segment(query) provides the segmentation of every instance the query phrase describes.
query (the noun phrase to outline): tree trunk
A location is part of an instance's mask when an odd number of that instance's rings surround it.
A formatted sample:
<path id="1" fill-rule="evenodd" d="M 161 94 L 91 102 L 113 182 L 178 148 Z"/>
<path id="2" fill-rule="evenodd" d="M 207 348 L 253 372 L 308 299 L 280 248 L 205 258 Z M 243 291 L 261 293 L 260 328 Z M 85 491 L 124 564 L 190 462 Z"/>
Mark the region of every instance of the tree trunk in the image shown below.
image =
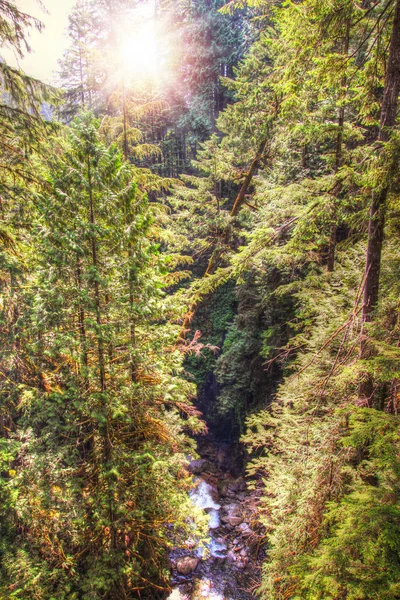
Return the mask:
<path id="1" fill-rule="evenodd" d="M 98 277 L 97 245 L 94 231 L 94 227 L 96 224 L 94 212 L 93 191 L 91 167 L 89 157 L 87 162 L 88 168 L 88 183 L 89 199 L 90 221 L 92 226 L 91 239 L 92 263 L 94 270 L 93 284 L 94 288 L 96 321 L 98 330 L 96 335 L 98 347 L 99 371 L 100 388 L 102 392 L 106 392 L 105 360 L 103 336 L 102 331 L 101 306 L 100 291 Z"/>
<path id="2" fill-rule="evenodd" d="M 248 172 L 237 196 L 233 207 L 231 213 L 231 217 L 236 217 L 240 211 L 245 201 L 245 197 L 254 175 L 259 165 L 267 145 L 268 140 L 266 137 L 260 144 L 256 154 L 251 164 Z"/>
<path id="3" fill-rule="evenodd" d="M 267 145 L 268 140 L 266 137 L 260 144 L 256 154 L 251 164 L 234 203 L 230 215 L 232 219 L 238 215 L 246 200 L 246 194 L 250 186 L 255 173 L 259 166 Z M 210 275 L 214 273 L 220 262 L 223 252 L 222 248 L 213 253 L 210 259 L 206 270 L 204 276 Z M 228 226 L 223 237 L 223 242 L 225 245 L 229 244 L 231 237 L 231 229 L 229 225 Z"/>
<path id="4" fill-rule="evenodd" d="M 87 340 L 85 322 L 85 311 L 83 306 L 81 300 L 79 300 L 78 311 L 78 323 L 80 339 L 81 351 L 81 358 L 83 369 L 83 378 L 86 391 L 89 387 L 88 374 L 88 363 Z M 82 275 L 81 262 L 79 256 L 77 256 L 76 277 L 78 287 L 79 295 L 82 291 Z"/>
<path id="5" fill-rule="evenodd" d="M 362 316 L 363 328 L 360 355 L 361 359 L 366 359 L 374 355 L 374 350 L 367 336 L 365 325 L 373 320 L 379 297 L 379 285 L 382 248 L 384 236 L 386 201 L 389 190 L 390 182 L 386 181 L 381 189 L 373 192 L 368 225 L 368 241 L 366 259 L 366 270 Z M 378 141 L 384 143 L 389 140 L 391 131 L 395 124 L 398 104 L 398 98 L 400 90 L 400 0 L 396 0 L 389 52 L 388 62 L 381 113 Z M 374 383 L 370 375 L 366 375 L 358 390 L 360 399 L 369 403 L 374 393 Z"/>
<path id="6" fill-rule="evenodd" d="M 91 238 L 92 264 L 94 272 L 93 276 L 93 280 L 95 303 L 95 309 L 97 329 L 96 333 L 98 354 L 99 370 L 99 377 L 100 389 L 102 393 L 102 406 L 104 413 L 105 422 L 102 428 L 102 433 L 104 442 L 103 451 L 103 459 L 105 468 L 109 468 L 112 463 L 111 421 L 106 395 L 107 387 L 106 381 L 104 341 L 103 339 L 100 289 L 98 277 L 99 271 L 96 237 L 94 228 L 96 223 L 94 208 L 93 183 L 91 166 L 89 157 L 87 158 L 87 164 L 90 222 L 92 227 Z M 109 484 L 108 491 L 108 516 L 110 524 L 110 534 L 111 548 L 116 549 L 118 545 L 118 536 L 115 524 L 115 506 L 114 493 L 112 488 L 112 484 Z"/>
<path id="7" fill-rule="evenodd" d="M 378 302 L 381 255 L 385 217 L 386 200 L 389 189 L 388 183 L 380 191 L 373 193 L 368 229 L 368 241 L 366 265 L 366 283 L 364 291 L 363 322 L 372 321 L 372 314 Z M 390 45 L 387 71 L 381 112 L 380 127 L 378 139 L 381 142 L 388 142 L 390 135 L 390 129 L 395 125 L 400 87 L 400 0 L 396 0 L 396 4 Z"/>
<path id="8" fill-rule="evenodd" d="M 259 146 L 256 154 L 252 162 L 240 189 L 230 214 L 231 217 L 236 217 L 244 204 L 246 199 L 246 194 L 251 183 L 254 175 L 259 166 L 268 142 L 268 138 L 267 137 L 262 140 Z M 197 303 L 193 303 L 190 307 L 184 319 L 177 343 L 179 344 L 184 342 L 187 329 L 190 328 L 190 323 L 197 306 Z M 203 277 L 213 274 L 220 262 L 222 255 L 222 250 L 220 249 L 213 253 L 210 259 L 206 270 Z M 231 236 L 231 228 L 228 226 L 223 237 L 223 240 L 225 244 L 229 243 Z"/>
<path id="9" fill-rule="evenodd" d="M 339 181 L 335 187 L 334 196 L 335 194 L 335 204 L 332 213 L 333 221 L 329 243 L 327 266 L 327 272 L 334 272 L 335 262 L 336 240 L 337 228 L 337 216 L 336 203 L 341 190 L 341 185 Z M 343 136 L 345 112 L 344 106 L 340 106 L 338 114 L 338 129 L 335 147 L 335 158 L 334 173 L 337 174 L 343 162 Z M 350 15 L 347 22 L 347 27 L 346 34 L 343 45 L 343 55 L 346 56 L 348 55 L 350 39 L 351 15 Z M 345 73 L 341 80 L 341 99 L 343 102 L 343 97 L 345 93 L 345 89 L 347 84 L 347 77 Z"/>

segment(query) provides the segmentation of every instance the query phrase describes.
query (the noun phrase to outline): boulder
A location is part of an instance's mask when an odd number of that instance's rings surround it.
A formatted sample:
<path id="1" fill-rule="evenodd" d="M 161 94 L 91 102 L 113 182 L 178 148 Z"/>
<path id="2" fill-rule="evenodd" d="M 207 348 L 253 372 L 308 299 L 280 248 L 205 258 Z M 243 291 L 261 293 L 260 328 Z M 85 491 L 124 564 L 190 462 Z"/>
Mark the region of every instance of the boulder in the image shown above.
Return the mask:
<path id="1" fill-rule="evenodd" d="M 190 557 L 192 556 L 187 556 L 178 560 L 176 565 L 176 569 L 178 573 L 185 576 L 190 574 L 194 572 L 200 562 L 200 558 Z"/>
<path id="2" fill-rule="evenodd" d="M 244 478 L 243 477 L 239 477 L 231 482 L 229 486 L 230 490 L 236 492 L 242 492 L 246 490 L 246 483 Z"/>
<path id="3" fill-rule="evenodd" d="M 194 474 L 198 475 L 204 472 L 209 464 L 207 460 L 205 459 L 199 458 L 201 459 L 193 460 L 189 465 L 189 471 Z"/>
<path id="4" fill-rule="evenodd" d="M 232 480 L 226 479 L 224 480 L 220 480 L 218 484 L 218 488 L 219 492 L 222 497 L 226 497 L 229 489 L 230 481 Z"/>
<path id="5" fill-rule="evenodd" d="M 246 485 L 245 480 L 241 477 L 235 479 L 228 479 L 220 481 L 218 486 L 221 496 L 226 497 L 230 499 L 241 500 L 247 497 L 243 493 L 246 489 Z"/>
<path id="6" fill-rule="evenodd" d="M 214 502 L 217 503 L 220 501 L 220 498 L 218 490 L 216 486 L 210 484 L 210 494 Z"/>
<path id="7" fill-rule="evenodd" d="M 238 527 L 239 532 L 240 531 L 242 535 L 246 535 L 247 536 L 253 534 L 253 532 L 248 524 L 248 523 L 243 522 L 245 523 L 241 523 Z"/>
<path id="8" fill-rule="evenodd" d="M 242 509 L 241 509 L 240 505 L 233 503 L 224 506 L 224 513 L 221 517 L 222 522 L 228 524 L 233 527 L 235 527 L 243 523 Z"/>

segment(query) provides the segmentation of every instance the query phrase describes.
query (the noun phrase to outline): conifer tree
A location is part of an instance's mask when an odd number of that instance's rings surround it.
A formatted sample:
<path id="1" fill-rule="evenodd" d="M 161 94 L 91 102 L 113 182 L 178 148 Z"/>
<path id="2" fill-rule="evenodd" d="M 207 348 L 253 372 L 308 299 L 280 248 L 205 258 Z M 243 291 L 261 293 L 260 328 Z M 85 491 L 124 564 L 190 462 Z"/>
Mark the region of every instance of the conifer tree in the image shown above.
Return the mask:
<path id="1" fill-rule="evenodd" d="M 260 593 L 263 598 L 389 598 L 397 595 L 398 535 L 395 523 L 398 511 L 396 462 L 388 459 L 397 453 L 398 342 L 399 336 L 395 305 L 396 274 L 397 188 L 397 132 L 393 121 L 391 142 L 385 142 L 385 165 L 372 155 L 376 152 L 382 99 L 385 89 L 393 91 L 393 119 L 399 90 L 386 82 L 398 72 L 390 69 L 390 37 L 396 17 L 396 3 L 367 5 L 342 2 L 333 4 L 308 2 L 277 7 L 270 28 L 264 20 L 265 29 L 242 65 L 237 80 L 229 84 L 236 92 L 236 102 L 221 114 L 218 124 L 225 134 L 224 148 L 234 148 L 231 173 L 244 167 L 237 197 L 239 210 L 233 217 L 246 235 L 244 247 L 236 249 L 233 235 L 218 269 L 192 285 L 192 307 L 215 296 L 216 287 L 235 277 L 237 299 L 245 299 L 233 324 L 229 328 L 214 371 L 221 390 L 216 402 L 218 412 L 227 416 L 233 409 L 240 429 L 245 412 L 251 410 L 244 439 L 253 455 L 248 473 L 263 490 L 259 515 L 266 532 L 267 544 Z M 363 323 L 368 272 L 364 272 L 365 219 L 372 188 L 374 199 L 384 186 L 389 226 L 382 256 L 381 305 L 376 305 L 368 328 Z M 257 377 L 247 366 L 250 355 L 253 366 L 258 359 L 282 383 L 267 390 L 258 411 L 249 392 Z M 360 408 L 360 381 L 375 382 L 370 394 L 361 394 L 362 405 L 374 391 L 374 409 Z M 359 347 L 365 348 L 368 334 L 368 352 L 360 362 Z M 254 321 L 260 330 L 254 335 Z"/>
<path id="2" fill-rule="evenodd" d="M 34 78 L 26 76 L 22 71 L 8 65 L 5 61 L 1 61 L 0 66 L 2 98 L 0 104 L 1 128 L 1 140 L 0 144 L 1 160 L 0 172 L 2 193 L 8 195 L 19 182 L 34 179 L 27 165 L 32 148 L 41 138 L 45 137 L 45 125 L 41 115 L 41 109 L 43 104 L 55 99 L 55 94 L 50 88 Z M 13 2 L 3 0 L 0 4 L 0 39 L 3 46 L 11 48 L 20 58 L 30 50 L 26 35 L 27 29 L 32 27 L 41 30 L 42 26 L 41 22 L 26 14 L 17 8 Z"/>
<path id="3" fill-rule="evenodd" d="M 19 597 L 98 598 L 135 598 L 149 590 L 161 590 L 169 587 L 165 568 L 167 551 L 179 530 L 189 533 L 194 521 L 187 518 L 192 510 L 186 491 L 189 481 L 185 472 L 185 454 L 192 446 L 182 430 L 187 426 L 199 427 L 188 398 L 192 387 L 179 376 L 179 353 L 164 358 L 162 350 L 169 336 L 159 325 L 163 267 L 150 236 L 152 218 L 145 194 L 134 184 L 133 171 L 113 146 L 108 150 L 99 140 L 98 125 L 91 115 L 75 121 L 62 140 L 51 141 L 58 151 L 50 161 L 48 175 L 50 188 L 37 197 L 38 214 L 35 223 L 34 252 L 29 256 L 33 275 L 25 284 L 24 313 L 19 316 L 27 326 L 20 344 L 32 374 L 27 373 L 15 392 L 19 400 L 18 416 L 8 448 L 18 447 L 18 458 L 6 487 L 13 498 L 14 522 L 9 523 L 8 541 L 3 556 L 0 590 L 5 597 L 18 588 Z M 188 415 L 185 424 L 180 416 L 183 411 Z M 134 340 L 130 327 L 135 322 Z M 175 523 L 169 532 L 166 524 Z"/>
<path id="4" fill-rule="evenodd" d="M 390 190 L 392 173 L 394 166 L 394 162 L 388 169 L 387 179 L 377 189 L 373 190 L 368 226 L 368 241 L 366 263 L 363 311 L 363 323 L 369 323 L 372 319 L 378 303 L 380 278 L 381 258 L 384 235 L 386 204 L 388 194 Z M 380 118 L 378 143 L 384 144 L 389 142 L 396 121 L 400 88 L 400 3 L 395 2 L 393 9 L 393 20 L 391 32 L 387 66 Z M 374 398 L 374 382 L 368 373 L 360 386 L 360 398 L 368 403 Z M 371 349 L 369 341 L 364 336 L 361 346 L 361 359 L 367 359 L 371 354 Z"/>
<path id="5" fill-rule="evenodd" d="M 70 47 L 60 62 L 61 69 L 59 76 L 62 87 L 66 90 L 66 94 L 62 111 L 65 117 L 69 118 L 81 110 L 90 110 L 98 107 L 101 97 L 99 98 L 101 83 L 100 73 L 97 64 L 99 50 L 96 46 L 96 42 L 100 36 L 101 29 L 98 12 L 94 10 L 94 5 L 87 0 L 79 0 L 69 16 L 68 37 L 70 41 Z"/>

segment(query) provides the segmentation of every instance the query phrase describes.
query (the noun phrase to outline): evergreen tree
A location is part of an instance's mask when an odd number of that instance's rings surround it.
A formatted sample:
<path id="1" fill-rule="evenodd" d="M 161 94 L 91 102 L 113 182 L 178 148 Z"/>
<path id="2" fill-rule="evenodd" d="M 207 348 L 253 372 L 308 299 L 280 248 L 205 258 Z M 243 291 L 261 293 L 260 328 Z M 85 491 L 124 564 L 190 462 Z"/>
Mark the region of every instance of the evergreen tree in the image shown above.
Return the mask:
<path id="1" fill-rule="evenodd" d="M 45 135 L 45 123 L 41 116 L 41 109 L 44 103 L 55 99 L 55 94 L 50 88 L 34 78 L 26 76 L 23 72 L 8 65 L 5 61 L 0 61 L 1 89 L 0 115 L 1 119 L 1 134 L 0 151 L 1 155 L 0 178 L 1 191 L 5 198 L 14 192 L 25 181 L 32 181 L 33 177 L 30 171 L 29 156 L 33 148 Z M 26 36 L 26 29 L 31 28 L 42 29 L 42 23 L 19 10 L 13 2 L 2 0 L 0 4 L 0 38 L 2 46 L 11 48 L 21 58 L 25 52 L 30 51 Z"/>
<path id="2" fill-rule="evenodd" d="M 199 428 L 188 399 L 192 387 L 180 377 L 179 352 L 164 356 L 163 349 L 171 337 L 161 326 L 162 280 L 164 268 L 150 237 L 152 218 L 147 199 L 134 182 L 132 169 L 112 146 L 109 150 L 99 141 L 98 126 L 90 115 L 76 121 L 63 140 L 52 140 L 59 153 L 50 161 L 49 190 L 38 197 L 38 212 L 35 225 L 34 249 L 30 257 L 32 276 L 24 284 L 24 312 L 19 316 L 26 332 L 20 342 L 24 377 L 12 396 L 18 399 L 17 419 L 6 447 L 18 449 L 18 456 L 5 488 L 9 491 L 14 517 L 10 519 L 10 504 L 7 509 L 9 527 L 7 547 L 3 546 L 2 595 L 11 598 L 17 589 L 19 597 L 98 598 L 132 598 L 168 587 L 166 560 L 168 548 L 195 525 L 189 517 L 193 509 L 185 492 L 190 483 L 185 472 L 186 454 L 192 447 L 183 430 L 187 427 Z"/>
<path id="3" fill-rule="evenodd" d="M 81 110 L 98 108 L 102 99 L 101 92 L 101 76 L 98 63 L 99 48 L 96 47 L 96 42 L 100 36 L 101 26 L 98 13 L 93 4 L 87 0 L 79 0 L 69 16 L 68 37 L 70 41 L 70 47 L 60 62 L 60 71 L 59 76 L 62 87 L 66 90 L 62 112 L 64 116 L 68 119 Z"/>
<path id="4" fill-rule="evenodd" d="M 385 166 L 372 156 L 379 142 L 381 104 L 386 107 L 385 90 L 392 92 L 391 114 L 395 120 L 398 91 L 394 83 L 397 71 L 389 66 L 396 28 L 396 3 L 364 5 L 305 2 L 299 5 L 291 3 L 276 8 L 272 23 L 267 23 L 230 86 L 236 91 L 236 102 L 222 113 L 217 123 L 224 133 L 223 148 L 233 150 L 230 173 L 240 172 L 241 185 L 226 225 L 224 254 L 211 261 L 204 278 L 192 284 L 191 320 L 204 299 L 214 298 L 216 287 L 236 277 L 236 296 L 245 300 L 234 323 L 230 326 L 214 371 L 221 388 L 216 407 L 226 416 L 233 408 L 239 428 L 246 413 L 251 410 L 244 439 L 253 455 L 248 473 L 263 490 L 259 517 L 266 530 L 267 550 L 260 593 L 264 598 L 396 598 L 398 556 L 396 466 L 385 458 L 397 452 L 397 428 L 398 332 L 391 287 L 397 288 L 394 245 L 397 201 L 396 124 L 391 122 L 392 141 L 386 144 Z M 372 189 L 374 199 L 384 187 L 390 224 L 382 256 L 381 305 L 374 304 L 374 323 L 365 328 L 362 315 L 371 304 L 362 300 L 370 283 L 364 269 L 365 216 Z M 248 394 L 263 369 L 262 362 L 281 382 L 275 394 L 273 385 L 264 396 Z M 374 407 L 386 411 L 360 409 L 359 383 L 373 381 Z M 260 364 L 256 373 L 249 369 L 249 359 Z M 241 233 L 245 246 L 238 249 L 236 241 Z M 392 335 L 384 338 L 390 318 Z M 282 309 L 275 312 L 274 303 Z"/>
<path id="5" fill-rule="evenodd" d="M 198 401 L 216 435 L 231 439 L 240 435 L 249 450 L 248 479 L 258 491 L 257 517 L 265 532 L 265 557 L 258 594 L 264 599 L 386 599 L 399 597 L 399 339 L 399 214 L 398 189 L 399 2 L 304 1 L 275 4 L 261 0 L 155 2 L 156 22 L 168 24 L 169 36 L 179 43 L 167 61 L 157 91 L 133 86 L 117 56 L 123 34 L 136 17 L 134 0 L 79 1 L 69 20 L 73 46 L 64 57 L 62 77 L 67 89 L 69 116 L 92 106 L 100 118 L 84 113 L 48 142 L 40 111 L 50 92 L 45 86 L 2 63 L 2 102 L 0 263 L 2 368 L 0 374 L 0 595 L 5 598 L 157 598 L 169 589 L 168 552 L 191 536 L 203 535 L 206 525 L 189 500 L 191 486 L 186 457 L 195 451 L 190 434 L 205 430 L 191 399 L 198 383 Z M 41 26 L 10 3 L 0 1 L 0 37 L 20 54 L 26 49 L 25 28 Z M 236 69 L 251 35 L 258 37 Z"/>

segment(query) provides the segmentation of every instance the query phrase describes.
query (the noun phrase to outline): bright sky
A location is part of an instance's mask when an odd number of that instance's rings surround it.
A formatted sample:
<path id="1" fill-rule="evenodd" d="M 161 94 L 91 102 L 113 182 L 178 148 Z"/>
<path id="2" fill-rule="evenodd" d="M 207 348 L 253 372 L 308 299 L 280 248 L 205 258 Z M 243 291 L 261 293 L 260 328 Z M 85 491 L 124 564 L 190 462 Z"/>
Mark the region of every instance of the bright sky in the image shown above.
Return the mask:
<path id="1" fill-rule="evenodd" d="M 45 25 L 44 31 L 40 33 L 32 29 L 29 38 L 29 43 L 32 49 L 31 53 L 27 54 L 23 60 L 19 60 L 9 51 L 2 50 L 1 53 L 9 64 L 14 66 L 18 66 L 31 76 L 38 78 L 48 83 L 52 82 L 53 74 L 57 69 L 57 62 L 62 56 L 64 51 L 68 45 L 68 40 L 65 35 L 65 31 L 68 24 L 68 16 L 72 8 L 75 4 L 76 0 L 43 0 L 43 3 L 50 14 L 46 14 L 35 0 L 16 0 L 16 4 L 22 11 L 34 16 L 41 20 Z"/>
<path id="2" fill-rule="evenodd" d="M 19 67 L 28 74 L 47 83 L 55 83 L 55 74 L 58 69 L 58 61 L 68 47 L 69 41 L 65 34 L 68 23 L 68 16 L 76 2 L 75 0 L 14 0 L 19 9 L 28 14 L 34 16 L 44 23 L 45 28 L 41 33 L 32 29 L 27 37 L 32 50 L 21 60 L 8 49 L 1 49 L 1 55 L 9 64 Z M 156 49 L 152 47 L 155 43 L 149 32 L 143 28 L 140 39 L 128 40 L 129 43 L 125 49 L 129 53 L 131 58 L 136 57 L 136 67 L 138 71 L 149 70 L 154 66 Z M 138 14 L 143 18 L 148 19 L 154 15 L 154 0 L 149 0 L 139 4 Z M 48 13 L 39 6 L 41 1 L 46 8 Z"/>

